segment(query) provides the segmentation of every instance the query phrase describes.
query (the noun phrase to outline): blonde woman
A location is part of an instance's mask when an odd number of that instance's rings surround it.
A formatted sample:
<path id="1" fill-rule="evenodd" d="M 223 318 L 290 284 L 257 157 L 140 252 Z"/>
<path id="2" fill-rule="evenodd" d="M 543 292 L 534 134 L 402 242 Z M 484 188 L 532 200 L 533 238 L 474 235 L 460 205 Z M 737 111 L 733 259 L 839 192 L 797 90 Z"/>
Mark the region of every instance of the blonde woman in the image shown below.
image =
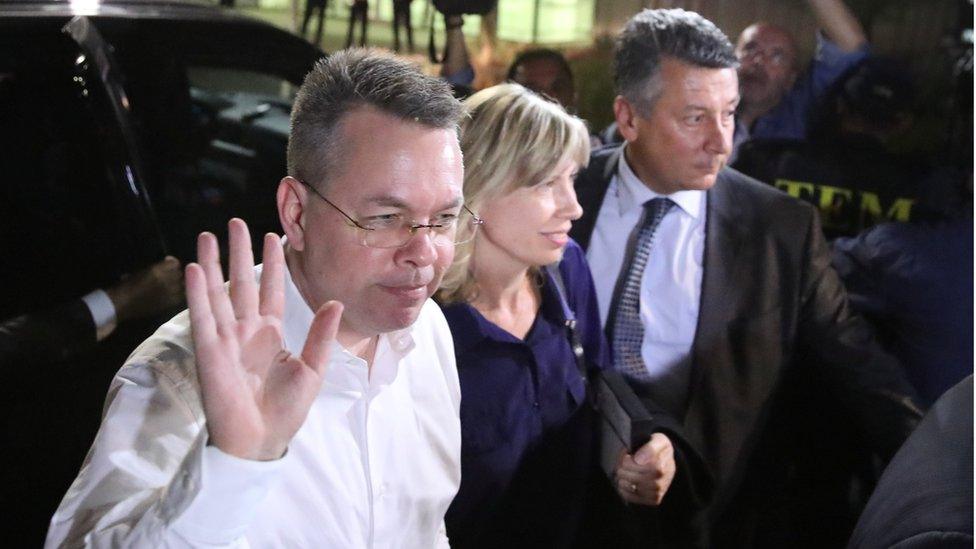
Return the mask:
<path id="1" fill-rule="evenodd" d="M 461 123 L 461 144 L 466 166 L 464 186 L 465 204 L 485 221 L 471 240 L 459 247 L 437 295 L 453 333 L 462 393 L 462 477 L 460 490 L 447 515 L 448 534 L 453 547 L 501 547 L 508 546 L 565 547 L 578 543 L 591 472 L 595 470 L 593 412 L 586 404 L 586 386 L 570 346 L 562 302 L 574 312 L 589 368 L 605 368 L 610 364 L 608 348 L 602 334 L 592 281 L 582 250 L 567 236 L 572 222 L 583 214 L 574 191 L 574 176 L 589 156 L 589 138 L 584 124 L 555 104 L 515 84 L 503 84 L 476 93 L 465 102 L 470 116 Z M 557 263 L 566 295 L 561 299 L 554 280 L 543 266 Z"/>

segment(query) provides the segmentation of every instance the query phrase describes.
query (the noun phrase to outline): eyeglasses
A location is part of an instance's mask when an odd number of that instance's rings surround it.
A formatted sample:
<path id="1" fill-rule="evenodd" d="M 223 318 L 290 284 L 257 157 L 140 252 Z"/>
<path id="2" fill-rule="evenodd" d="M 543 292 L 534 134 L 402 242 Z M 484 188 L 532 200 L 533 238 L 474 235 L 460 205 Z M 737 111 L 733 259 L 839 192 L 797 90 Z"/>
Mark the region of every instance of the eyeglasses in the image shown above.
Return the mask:
<path id="1" fill-rule="evenodd" d="M 357 221 L 329 200 L 307 182 L 299 180 L 304 186 L 346 218 L 348 225 L 358 230 L 361 234 L 361 245 L 373 248 L 398 248 L 406 245 L 419 230 L 427 229 L 434 245 L 441 247 L 466 243 L 473 239 L 479 227 L 485 222 L 464 205 L 458 214 L 441 214 L 434 223 L 420 224 L 406 219 L 397 214 L 384 214 Z"/>
<path id="2" fill-rule="evenodd" d="M 747 43 L 739 52 L 740 61 L 748 60 L 753 61 L 760 57 L 765 60 L 768 60 L 772 65 L 781 66 L 785 65 L 793 61 L 787 52 L 779 48 L 773 48 L 768 50 L 754 43 Z"/>

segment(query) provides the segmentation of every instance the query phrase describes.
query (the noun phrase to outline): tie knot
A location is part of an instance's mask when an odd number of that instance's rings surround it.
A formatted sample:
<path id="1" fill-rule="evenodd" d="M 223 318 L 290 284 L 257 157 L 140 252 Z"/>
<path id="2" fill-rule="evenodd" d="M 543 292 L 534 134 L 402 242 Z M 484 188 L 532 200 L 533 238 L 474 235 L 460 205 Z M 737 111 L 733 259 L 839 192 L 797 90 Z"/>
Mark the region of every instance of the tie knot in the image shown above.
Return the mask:
<path id="1" fill-rule="evenodd" d="M 646 201 L 643 206 L 645 211 L 644 221 L 644 225 L 651 225 L 656 227 L 675 203 L 670 198 L 662 197 L 659 197 Z"/>

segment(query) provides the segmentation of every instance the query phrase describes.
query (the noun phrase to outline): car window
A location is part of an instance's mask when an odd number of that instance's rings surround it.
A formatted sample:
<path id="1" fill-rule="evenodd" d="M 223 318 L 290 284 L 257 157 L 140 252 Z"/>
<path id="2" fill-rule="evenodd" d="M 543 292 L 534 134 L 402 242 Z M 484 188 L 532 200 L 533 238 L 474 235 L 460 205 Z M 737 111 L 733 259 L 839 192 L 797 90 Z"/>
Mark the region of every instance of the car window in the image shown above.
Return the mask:
<path id="1" fill-rule="evenodd" d="M 0 317 L 6 317 L 67 300 L 115 282 L 130 266 L 134 253 L 122 215 L 127 206 L 119 191 L 113 150 L 118 150 L 118 135 L 94 107 L 107 101 L 102 89 L 92 80 L 91 68 L 80 67 L 81 53 L 67 37 L 53 32 L 47 41 L 38 36 L 30 37 L 31 48 L 4 48 L 5 40 L 26 40 L 10 33 L 0 43 L 0 90 L 0 201 L 0 245 L 5 257 L 0 263 L 0 284 L 5 298 L 0 299 Z"/>
<path id="2" fill-rule="evenodd" d="M 249 59 L 238 52 L 218 50 L 205 39 L 221 40 L 221 34 L 212 28 L 208 33 L 193 33 L 195 41 L 173 42 L 166 36 L 110 36 L 125 74 L 134 117 L 146 150 L 147 182 L 161 228 L 171 252 L 186 262 L 195 258 L 195 237 L 202 229 L 216 233 L 223 244 L 227 219 L 239 216 L 248 222 L 259 259 L 262 234 L 270 231 L 281 232 L 274 200 L 279 180 L 286 174 L 286 153 L 292 102 L 303 77 L 311 65 L 284 75 L 264 65 L 249 66 Z M 249 37 L 248 47 L 274 49 L 259 32 Z"/>

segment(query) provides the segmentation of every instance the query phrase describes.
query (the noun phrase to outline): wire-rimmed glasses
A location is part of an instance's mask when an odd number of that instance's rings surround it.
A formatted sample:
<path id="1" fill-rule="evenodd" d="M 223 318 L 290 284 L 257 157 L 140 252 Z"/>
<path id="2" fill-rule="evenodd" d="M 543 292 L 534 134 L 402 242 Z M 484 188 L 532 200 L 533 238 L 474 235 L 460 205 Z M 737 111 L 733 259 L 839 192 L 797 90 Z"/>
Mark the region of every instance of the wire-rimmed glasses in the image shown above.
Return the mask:
<path id="1" fill-rule="evenodd" d="M 430 223 L 418 223 L 404 218 L 398 214 L 390 214 L 377 216 L 364 220 L 357 221 L 324 196 L 310 184 L 299 179 L 303 185 L 341 214 L 347 220 L 347 224 L 356 229 L 361 235 L 361 244 L 366 247 L 379 248 L 396 248 L 405 246 L 420 229 L 427 229 L 434 245 L 443 246 L 462 244 L 473 239 L 479 227 L 485 222 L 467 207 L 463 205 L 458 213 L 441 215 Z"/>

